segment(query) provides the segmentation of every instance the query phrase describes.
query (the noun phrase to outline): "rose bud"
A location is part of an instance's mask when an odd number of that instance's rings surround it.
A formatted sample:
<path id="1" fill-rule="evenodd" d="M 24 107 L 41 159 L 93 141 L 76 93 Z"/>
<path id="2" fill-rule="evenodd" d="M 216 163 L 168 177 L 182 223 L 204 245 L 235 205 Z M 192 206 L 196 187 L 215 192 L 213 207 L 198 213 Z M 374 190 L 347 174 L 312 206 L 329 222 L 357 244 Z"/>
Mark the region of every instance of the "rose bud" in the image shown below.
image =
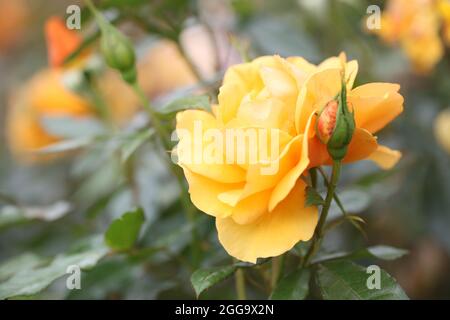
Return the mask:
<path id="1" fill-rule="evenodd" d="M 93 13 L 100 28 L 101 32 L 100 48 L 103 56 L 108 66 L 119 71 L 125 81 L 131 84 L 135 82 L 137 77 L 135 64 L 136 60 L 134 48 L 130 40 L 100 14 L 97 11 L 89 0 L 87 3 Z"/>
<path id="2" fill-rule="evenodd" d="M 354 113 L 349 111 L 346 95 L 346 85 L 344 80 L 342 83 L 341 91 L 334 100 L 328 102 L 319 114 L 316 124 L 316 132 L 318 137 L 321 142 L 327 145 L 328 152 L 333 159 L 334 160 L 342 160 L 345 156 L 347 152 L 347 148 L 352 138 L 355 127 Z"/>
<path id="3" fill-rule="evenodd" d="M 102 27 L 102 36 L 100 44 L 102 53 L 104 57 L 106 62 L 110 67 L 118 70 L 123 73 L 129 72 L 129 71 L 134 69 L 135 65 L 135 53 L 131 43 L 121 32 L 111 25 L 105 26 L 107 27 Z"/>

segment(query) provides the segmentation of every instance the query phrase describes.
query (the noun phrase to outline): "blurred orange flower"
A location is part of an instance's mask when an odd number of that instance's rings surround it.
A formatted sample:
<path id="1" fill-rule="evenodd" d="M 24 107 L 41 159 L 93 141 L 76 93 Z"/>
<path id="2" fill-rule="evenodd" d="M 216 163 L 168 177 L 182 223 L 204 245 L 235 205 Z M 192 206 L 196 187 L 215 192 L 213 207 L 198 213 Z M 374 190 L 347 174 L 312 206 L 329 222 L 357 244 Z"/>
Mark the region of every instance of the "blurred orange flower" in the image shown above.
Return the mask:
<path id="1" fill-rule="evenodd" d="M 20 41 L 26 29 L 29 16 L 30 16 L 29 8 L 25 0 L 17 0 L 13 1 L 7 0 L 0 0 L 0 53 L 6 51 Z"/>
<path id="2" fill-rule="evenodd" d="M 82 42 L 81 36 L 77 33 L 68 29 L 62 19 L 58 17 L 51 17 L 46 21 L 45 26 L 45 34 L 47 46 L 47 53 L 49 61 L 49 65 L 54 68 L 63 66 L 64 60 L 74 51 L 75 51 Z"/>
<path id="3" fill-rule="evenodd" d="M 400 43 L 411 62 L 416 72 L 421 73 L 427 73 L 432 70 L 442 57 L 444 52 L 444 45 L 440 35 L 440 28 L 444 27 L 444 39 L 449 44 L 448 30 L 450 19 L 449 20 L 450 12 L 448 0 L 390 0 L 382 16 L 381 23 L 381 28 L 373 30 L 385 41 L 391 44 Z"/>
<path id="4" fill-rule="evenodd" d="M 50 18 L 47 22 L 45 28 L 50 63 L 52 68 L 42 70 L 35 75 L 21 88 L 15 92 L 10 101 L 6 130 L 11 151 L 23 161 L 30 162 L 40 159 L 48 159 L 48 157 L 39 157 L 31 152 L 55 142 L 59 139 L 46 132 L 41 125 L 41 118 L 45 116 L 71 116 L 78 117 L 91 115 L 92 111 L 87 100 L 64 88 L 62 79 L 64 70 L 60 67 L 64 59 L 70 51 L 81 43 L 81 37 L 74 32 L 67 30 L 62 20 L 58 18 Z M 66 37 L 69 44 L 65 43 Z"/>
<path id="5" fill-rule="evenodd" d="M 297 242 L 311 239 L 318 220 L 318 208 L 313 206 L 305 207 L 305 189 L 307 184 L 301 177 L 306 174 L 308 168 L 330 163 L 326 147 L 317 137 L 315 127 L 318 112 L 340 92 L 343 69 L 347 83 L 349 101 L 355 113 L 357 127 L 344 162 L 372 159 L 384 168 L 391 168 L 400 159 L 400 153 L 378 144 L 373 134 L 390 122 L 402 111 L 403 97 L 398 93 L 399 85 L 387 83 L 371 83 L 353 89 L 358 67 L 357 61 L 347 62 L 344 55 L 337 57 L 331 58 L 316 66 L 299 57 L 282 58 L 278 56 L 261 57 L 251 62 L 232 66 L 226 73 L 218 98 L 219 105 L 213 107 L 213 113 L 197 110 L 188 110 L 177 114 L 177 132 L 180 139 L 175 151 L 178 157 L 178 163 L 183 169 L 188 182 L 191 199 L 195 206 L 204 212 L 215 217 L 219 240 L 229 254 L 237 259 L 254 263 L 259 258 L 277 256 L 291 249 Z M 255 130 L 264 129 L 276 135 L 279 148 L 271 149 L 270 142 L 258 140 L 244 145 L 234 144 L 224 150 L 212 149 L 213 160 L 205 155 L 217 141 L 224 141 L 229 146 L 227 138 L 230 130 L 244 130 L 245 135 Z M 268 157 L 251 161 L 251 154 L 259 154 L 262 150 Z M 277 170 L 267 173 L 260 170 L 272 164 Z M 190 153 L 196 161 L 191 161 Z"/>
<path id="6" fill-rule="evenodd" d="M 84 52 L 72 62 L 67 65 L 63 65 L 65 58 L 79 46 L 82 40 L 79 34 L 66 28 L 64 21 L 56 17 L 52 17 L 46 22 L 45 30 L 50 68 L 42 70 L 32 77 L 23 87 L 16 91 L 10 100 L 6 131 L 11 151 L 22 160 L 26 162 L 33 162 L 39 159 L 48 159 L 48 157 L 42 157 L 32 154 L 35 150 L 56 142 L 61 139 L 46 132 L 41 123 L 42 117 L 57 117 L 61 116 L 78 117 L 90 117 L 95 116 L 91 102 L 66 88 L 63 83 L 66 75 L 71 72 L 76 72 L 85 66 L 93 55 L 90 51 Z M 166 41 L 161 41 L 152 47 L 138 64 L 138 72 L 139 80 L 147 94 L 152 98 L 179 87 L 194 84 L 198 81 L 190 68 L 173 43 Z M 123 81 L 118 73 L 108 68 L 99 78 L 96 84 L 109 109 L 112 122 L 119 125 L 124 124 L 136 111 L 139 105 L 139 100 L 131 88 Z"/>
<path id="7" fill-rule="evenodd" d="M 167 40 L 162 40 L 155 43 L 139 62 L 138 66 L 139 80 L 141 85 L 150 97 L 155 97 L 167 93 L 177 88 L 184 87 L 196 84 L 198 80 L 191 67 L 181 53 L 174 42 Z M 181 42 L 186 52 L 202 77 L 208 79 L 214 75 L 215 71 L 214 67 L 217 62 L 215 59 L 215 51 L 208 32 L 200 26 L 190 26 L 182 32 Z"/>
<path id="8" fill-rule="evenodd" d="M 31 152 L 55 142 L 59 139 L 47 133 L 41 125 L 41 118 L 44 116 L 85 116 L 91 114 L 91 110 L 87 101 L 64 88 L 61 79 L 61 72 L 58 70 L 47 69 L 38 73 L 22 88 L 16 92 L 11 99 L 7 122 L 7 136 L 11 150 L 16 155 L 22 160 L 26 161 L 34 161 L 38 159 L 37 155 L 32 155 Z"/>
<path id="9" fill-rule="evenodd" d="M 152 97 L 154 97 L 168 92 L 176 88 L 194 84 L 198 81 L 189 66 L 173 42 L 164 40 L 155 44 L 143 58 L 139 63 L 138 67 L 139 79 L 140 83 L 146 92 Z"/>

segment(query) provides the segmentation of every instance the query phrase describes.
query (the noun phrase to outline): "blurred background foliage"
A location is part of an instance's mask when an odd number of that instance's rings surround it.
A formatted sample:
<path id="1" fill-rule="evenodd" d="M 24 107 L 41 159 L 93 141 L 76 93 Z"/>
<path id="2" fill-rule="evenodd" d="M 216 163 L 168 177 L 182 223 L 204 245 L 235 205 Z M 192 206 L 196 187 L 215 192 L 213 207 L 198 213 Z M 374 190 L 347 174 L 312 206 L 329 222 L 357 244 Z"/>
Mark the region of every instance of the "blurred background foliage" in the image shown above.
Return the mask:
<path id="1" fill-rule="evenodd" d="M 96 31 L 88 11 L 82 8 L 82 37 L 91 45 L 87 60 L 81 66 L 59 70 L 62 81 L 83 102 L 75 101 L 73 111 L 60 112 L 59 97 L 45 98 L 58 90 L 49 74 L 44 26 L 50 16 L 66 17 L 67 5 L 82 3 L 76 1 L 0 0 L 0 177 L 0 296 L 30 296 L 37 299 L 142 299 L 195 298 L 189 279 L 196 267 L 230 264 L 232 260 L 218 243 L 213 220 L 198 213 L 194 222 L 186 222 L 176 182 L 166 168 L 150 131 L 146 130 L 148 120 L 137 98 L 116 73 L 106 68 L 96 53 Z M 181 97 L 203 94 L 214 100 L 224 71 L 230 65 L 244 59 L 269 54 L 302 56 L 315 64 L 344 50 L 348 57 L 359 61 L 357 85 L 367 82 L 399 82 L 405 101 L 405 111 L 380 137 L 386 145 L 403 151 L 403 158 L 393 170 L 384 173 L 368 162 L 345 166 L 339 192 L 348 211 L 365 219 L 366 238 L 350 225 L 342 225 L 326 236 L 324 252 L 331 252 L 343 248 L 348 250 L 375 244 L 385 244 L 410 249 L 410 254 L 394 262 L 385 262 L 381 265 L 396 278 L 411 298 L 450 298 L 450 115 L 450 56 L 448 47 L 434 68 L 425 74 L 416 72 L 400 46 L 388 45 L 364 28 L 369 4 L 387 5 L 383 1 L 331 0 L 288 0 L 284 1 L 240 0 L 187 1 L 177 0 L 104 0 L 96 2 L 97 6 L 133 40 L 137 51 L 139 80 L 149 98 L 160 109 Z M 102 238 L 111 222 L 135 207 L 142 207 L 145 217 L 138 242 L 132 249 L 114 253 L 108 252 Z M 246 273 L 250 298 L 267 298 L 270 279 L 267 264 L 262 264 Z M 65 283 L 66 266 L 76 262 L 90 271 L 83 273 L 81 290 L 66 290 Z M 201 295 L 205 298 L 234 298 L 234 280 L 229 279 Z M 201 242 L 200 257 L 194 258 L 190 249 L 194 227 Z M 299 246 L 288 255 L 286 263 L 287 270 L 303 247 Z M 103 118 L 95 107 L 100 105 L 109 110 L 109 118 Z M 173 131 L 173 116 L 167 111 L 167 126 Z M 47 147 L 44 154 L 29 150 Z M 339 216 L 336 207 L 330 219 Z M 26 286 L 35 282 L 35 289 Z"/>

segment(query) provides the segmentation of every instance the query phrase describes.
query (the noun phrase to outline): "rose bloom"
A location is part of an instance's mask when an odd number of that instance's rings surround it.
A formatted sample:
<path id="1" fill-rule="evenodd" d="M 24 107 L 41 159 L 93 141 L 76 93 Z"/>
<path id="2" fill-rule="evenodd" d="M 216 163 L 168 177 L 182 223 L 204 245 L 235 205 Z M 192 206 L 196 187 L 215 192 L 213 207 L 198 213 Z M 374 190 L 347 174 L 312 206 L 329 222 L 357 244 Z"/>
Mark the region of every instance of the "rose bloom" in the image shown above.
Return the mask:
<path id="1" fill-rule="evenodd" d="M 316 66 L 299 57 L 282 58 L 278 56 L 261 57 L 251 62 L 233 66 L 226 72 L 218 98 L 218 105 L 213 106 L 212 113 L 200 110 L 187 110 L 177 114 L 177 131 L 180 140 L 175 151 L 178 155 L 178 164 L 183 168 L 188 184 L 192 202 L 200 210 L 215 217 L 219 240 L 228 253 L 239 260 L 256 263 L 256 259 L 277 256 L 289 250 L 300 241 L 311 239 L 318 220 L 318 208 L 314 206 L 305 207 L 305 191 L 307 184 L 304 179 L 309 168 L 332 163 L 325 146 L 317 137 L 316 128 L 317 115 L 327 103 L 334 99 L 341 89 L 341 74 L 345 68 L 348 101 L 355 113 L 356 128 L 344 162 L 371 159 L 384 168 L 391 168 L 400 159 L 400 153 L 378 144 L 374 134 L 402 112 L 403 97 L 398 93 L 399 85 L 387 83 L 370 83 L 353 89 L 353 83 L 357 73 L 358 65 L 356 61 L 346 62 L 345 56 L 331 58 Z M 194 154 L 200 145 L 206 145 L 206 150 L 212 142 L 209 129 L 215 129 L 215 134 L 231 129 L 247 129 L 264 128 L 277 133 L 279 149 L 274 153 L 268 152 L 267 158 L 252 162 L 224 161 L 189 161 L 179 150 L 191 150 Z M 267 148 L 263 143 L 249 144 L 244 148 L 234 148 L 216 151 L 216 159 L 235 160 L 240 157 L 247 159 L 252 148 Z M 262 168 L 275 161 L 277 171 L 270 174 L 263 174 Z M 197 160 L 204 156 L 198 155 Z"/>

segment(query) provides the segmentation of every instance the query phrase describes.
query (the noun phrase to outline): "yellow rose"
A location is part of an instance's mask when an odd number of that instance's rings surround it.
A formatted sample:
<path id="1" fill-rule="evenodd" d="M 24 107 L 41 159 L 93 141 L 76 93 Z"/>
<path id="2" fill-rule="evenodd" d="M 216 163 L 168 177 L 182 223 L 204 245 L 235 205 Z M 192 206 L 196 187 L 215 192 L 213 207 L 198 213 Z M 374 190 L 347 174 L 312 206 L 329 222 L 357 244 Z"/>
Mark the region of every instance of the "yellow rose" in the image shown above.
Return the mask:
<path id="1" fill-rule="evenodd" d="M 312 236 L 318 220 L 318 208 L 313 206 L 305 207 L 305 190 L 307 185 L 303 178 L 308 168 L 329 163 L 329 157 L 314 131 L 318 110 L 337 95 L 340 89 L 342 67 L 345 66 L 345 76 L 352 104 L 356 114 L 357 129 L 349 147 L 348 155 L 344 161 L 354 161 L 369 158 L 386 168 L 393 166 L 400 156 L 399 152 L 378 145 L 371 133 L 380 129 L 401 112 L 403 99 L 397 92 L 399 86 L 391 84 L 371 84 L 352 89 L 358 66 L 356 61 L 345 62 L 345 56 L 330 58 L 316 67 L 298 56 L 284 59 L 277 56 L 259 58 L 251 62 L 233 66 L 226 73 L 218 98 L 218 105 L 213 106 L 213 113 L 199 110 L 188 110 L 177 114 L 177 132 L 179 140 L 175 152 L 189 184 L 189 191 L 193 204 L 202 211 L 215 217 L 219 240 L 228 253 L 240 260 L 254 263 L 259 258 L 273 257 L 290 250 L 297 242 L 309 240 Z M 244 132 L 244 144 L 229 143 L 229 132 Z M 259 140 L 265 131 L 270 138 Z M 267 157 L 250 157 L 256 153 Z M 263 169 L 276 169 L 270 172 Z M 273 141 L 277 142 L 273 149 Z"/>
<path id="2" fill-rule="evenodd" d="M 219 105 L 213 107 L 214 114 L 198 110 L 189 110 L 177 114 L 177 131 L 180 141 L 177 147 L 179 165 L 183 167 L 188 183 L 192 202 L 202 211 L 215 217 L 220 241 L 229 254 L 243 261 L 256 262 L 256 258 L 277 256 L 290 249 L 301 240 L 310 240 L 318 219 L 317 208 L 304 206 L 306 184 L 299 177 L 307 167 L 309 162 L 303 147 L 304 136 L 295 131 L 294 110 L 300 87 L 308 75 L 315 67 L 301 58 L 283 59 L 276 56 L 258 58 L 252 62 L 233 66 L 227 70 L 218 98 Z M 180 150 L 187 150 L 201 143 L 207 144 L 207 131 L 213 128 L 218 129 L 225 134 L 226 129 L 243 129 L 249 132 L 254 129 L 266 129 L 278 136 L 279 148 L 266 159 L 259 161 L 250 161 L 249 148 L 262 148 L 266 151 L 271 148 L 261 144 L 227 149 L 220 155 L 226 158 L 233 151 L 232 162 L 218 163 L 195 162 L 189 161 L 181 154 Z M 276 174 L 264 174 L 263 167 L 276 161 Z M 201 125 L 201 134 L 194 137 L 196 123 Z M 186 137 L 184 131 L 192 133 L 194 138 Z M 242 156 L 245 160 L 238 164 L 236 160 Z"/>

